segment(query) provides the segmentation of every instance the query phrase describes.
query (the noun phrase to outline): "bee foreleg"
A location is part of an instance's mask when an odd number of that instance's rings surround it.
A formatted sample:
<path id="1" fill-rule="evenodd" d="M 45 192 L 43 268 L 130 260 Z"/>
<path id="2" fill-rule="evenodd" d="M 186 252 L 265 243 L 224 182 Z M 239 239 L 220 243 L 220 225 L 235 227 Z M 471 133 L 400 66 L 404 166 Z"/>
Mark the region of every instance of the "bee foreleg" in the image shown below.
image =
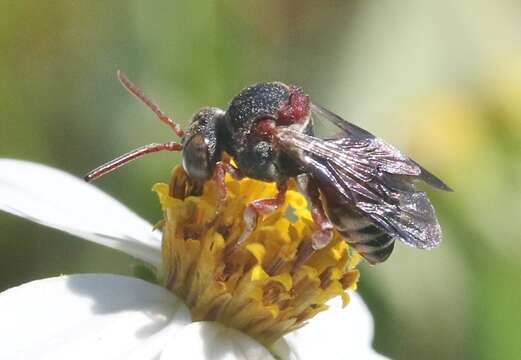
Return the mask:
<path id="1" fill-rule="evenodd" d="M 219 202 L 218 207 L 220 210 L 224 206 L 224 202 L 226 198 L 227 193 L 227 189 L 225 181 L 225 176 L 228 172 L 234 179 L 239 180 L 244 177 L 238 168 L 234 167 L 233 165 L 228 162 L 223 161 L 219 161 L 216 165 L 213 176 L 215 182 L 217 186 L 218 192 L 218 200 Z"/>
<path id="2" fill-rule="evenodd" d="M 278 193 L 274 198 L 255 200 L 247 205 L 243 217 L 245 226 L 243 231 L 237 242 L 237 245 L 244 243 L 254 230 L 256 226 L 259 215 L 265 215 L 276 211 L 284 202 L 286 193 L 288 186 L 288 181 L 286 180 L 277 184 Z"/>
<path id="3" fill-rule="evenodd" d="M 225 204 L 227 193 L 227 187 L 225 181 L 225 176 L 228 172 L 234 179 L 239 180 L 243 178 L 243 176 L 239 169 L 235 167 L 227 161 L 220 161 L 216 163 L 215 169 L 213 175 L 213 179 L 216 185 L 217 189 L 217 202 L 216 206 L 215 215 L 213 219 L 209 222 L 209 226 L 212 226 L 219 218 L 223 211 Z"/>

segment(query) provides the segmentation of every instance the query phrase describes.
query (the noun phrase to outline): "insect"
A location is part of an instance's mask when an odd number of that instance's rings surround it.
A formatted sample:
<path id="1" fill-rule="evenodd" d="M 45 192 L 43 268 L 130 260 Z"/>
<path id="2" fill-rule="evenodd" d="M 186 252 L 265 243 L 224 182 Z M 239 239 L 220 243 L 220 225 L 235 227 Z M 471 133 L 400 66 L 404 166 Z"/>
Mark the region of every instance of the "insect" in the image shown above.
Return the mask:
<path id="1" fill-rule="evenodd" d="M 312 216 L 317 228 L 308 245 L 307 256 L 324 247 L 331 241 L 334 229 L 371 264 L 383 262 L 389 257 L 397 239 L 419 249 L 432 249 L 440 243 L 442 234 L 434 209 L 427 195 L 415 188 L 415 183 L 420 180 L 444 191 L 452 191 L 446 184 L 388 143 L 322 107 L 312 103 L 301 88 L 278 82 L 258 83 L 244 89 L 233 99 L 226 111 L 213 107 L 202 108 L 194 114 L 188 129 L 184 131 L 122 73 L 118 71 L 118 77 L 124 87 L 145 104 L 181 138 L 181 143 L 172 142 L 146 145 L 119 157 L 89 172 L 85 177 L 85 181 L 91 181 L 144 154 L 161 151 L 182 151 L 183 166 L 190 180 L 197 184 L 213 178 L 218 184 L 220 201 L 224 202 L 226 195 L 224 177 L 227 172 L 236 178 L 247 177 L 277 184 L 278 193 L 275 198 L 255 200 L 247 205 L 243 215 L 245 228 L 237 243 L 242 244 L 255 228 L 258 216 L 272 212 L 284 202 L 289 180 L 294 178 L 300 190 L 309 198 Z M 314 122 L 328 122 L 340 130 L 337 136 L 326 138 L 314 136 Z M 224 159 L 225 152 L 233 158 L 236 166 Z"/>

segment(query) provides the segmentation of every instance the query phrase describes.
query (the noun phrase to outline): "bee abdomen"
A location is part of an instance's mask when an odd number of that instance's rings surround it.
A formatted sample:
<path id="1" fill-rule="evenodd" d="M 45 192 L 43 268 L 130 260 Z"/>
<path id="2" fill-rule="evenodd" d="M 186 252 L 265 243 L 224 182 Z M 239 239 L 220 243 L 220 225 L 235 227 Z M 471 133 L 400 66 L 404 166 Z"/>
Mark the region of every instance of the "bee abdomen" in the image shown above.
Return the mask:
<path id="1" fill-rule="evenodd" d="M 394 247 L 394 238 L 389 234 L 374 224 L 366 217 L 355 212 L 348 211 L 344 211 L 342 215 L 334 217 L 336 221 L 334 221 L 337 231 L 344 237 L 348 244 L 363 256 L 369 263 L 374 264 L 382 262 L 388 258 L 392 252 Z"/>
<path id="2" fill-rule="evenodd" d="M 369 263 L 374 264 L 385 261 L 393 251 L 395 239 L 385 231 L 373 223 L 369 218 L 347 204 L 343 203 L 333 205 L 330 201 L 330 205 L 326 207 L 328 216 L 337 230 L 351 247 L 363 256 Z"/>
<path id="3" fill-rule="evenodd" d="M 351 246 L 365 258 L 369 263 L 374 264 L 385 261 L 389 257 L 393 250 L 395 241 L 393 237 L 389 234 L 374 225 L 369 225 L 362 229 L 349 232 L 341 232 L 350 246 Z"/>

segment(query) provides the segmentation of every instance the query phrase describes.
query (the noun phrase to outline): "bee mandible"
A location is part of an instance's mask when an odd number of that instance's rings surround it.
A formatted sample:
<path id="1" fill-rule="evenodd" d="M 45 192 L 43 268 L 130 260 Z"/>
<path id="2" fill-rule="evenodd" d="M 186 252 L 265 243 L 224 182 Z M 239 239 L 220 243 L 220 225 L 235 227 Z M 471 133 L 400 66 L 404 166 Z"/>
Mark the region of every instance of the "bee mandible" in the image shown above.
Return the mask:
<path id="1" fill-rule="evenodd" d="M 278 192 L 274 198 L 255 200 L 247 205 L 243 215 L 245 227 L 236 244 L 243 244 L 256 227 L 258 216 L 272 212 L 284 203 L 289 180 L 294 178 L 299 188 L 309 199 L 313 219 L 317 227 L 303 256 L 307 258 L 315 251 L 324 247 L 331 241 L 334 229 L 371 264 L 383 262 L 391 255 L 396 239 L 419 249 L 431 249 L 440 244 L 442 235 L 435 211 L 426 193 L 415 189 L 416 181 L 423 181 L 441 190 L 452 191 L 445 183 L 388 143 L 311 101 L 301 88 L 279 82 L 257 83 L 242 90 L 231 102 L 226 111 L 213 107 L 204 107 L 195 113 L 186 132 L 166 114 L 119 70 L 118 77 L 124 87 L 152 110 L 160 120 L 169 126 L 182 141 L 146 145 L 119 157 L 89 172 L 85 177 L 85 181 L 91 181 L 145 154 L 161 151 L 182 151 L 184 171 L 192 182 L 200 184 L 213 178 L 218 185 L 220 202 L 224 202 L 226 195 L 224 176 L 228 173 L 238 179 L 244 177 L 276 183 Z M 320 138 L 314 134 L 315 122 L 327 122 L 338 128 L 339 134 L 333 137 Z"/>

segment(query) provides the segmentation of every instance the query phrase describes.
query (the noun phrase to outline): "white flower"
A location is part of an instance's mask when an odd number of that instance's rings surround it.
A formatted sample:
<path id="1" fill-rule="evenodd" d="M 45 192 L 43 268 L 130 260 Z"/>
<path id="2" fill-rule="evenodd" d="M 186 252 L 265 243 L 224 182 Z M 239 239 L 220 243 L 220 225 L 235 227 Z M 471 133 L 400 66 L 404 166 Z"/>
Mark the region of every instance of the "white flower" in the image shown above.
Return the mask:
<path id="1" fill-rule="evenodd" d="M 351 293 L 351 304 L 342 310 L 339 303 L 332 304 L 332 309 L 318 315 L 308 325 L 287 335 L 268 349 L 243 333 L 214 322 L 192 322 L 189 310 L 179 299 L 162 287 L 129 277 L 106 274 L 85 274 L 64 276 L 34 281 L 0 293 L 0 359 L 259 359 L 385 359 L 371 348 L 373 333 L 372 316 L 357 293 Z M 161 235 L 152 231 L 152 226 L 114 199 L 92 186 L 64 172 L 34 163 L 0 158 L 0 209 L 36 222 L 127 253 L 157 267 L 161 261 Z"/>

